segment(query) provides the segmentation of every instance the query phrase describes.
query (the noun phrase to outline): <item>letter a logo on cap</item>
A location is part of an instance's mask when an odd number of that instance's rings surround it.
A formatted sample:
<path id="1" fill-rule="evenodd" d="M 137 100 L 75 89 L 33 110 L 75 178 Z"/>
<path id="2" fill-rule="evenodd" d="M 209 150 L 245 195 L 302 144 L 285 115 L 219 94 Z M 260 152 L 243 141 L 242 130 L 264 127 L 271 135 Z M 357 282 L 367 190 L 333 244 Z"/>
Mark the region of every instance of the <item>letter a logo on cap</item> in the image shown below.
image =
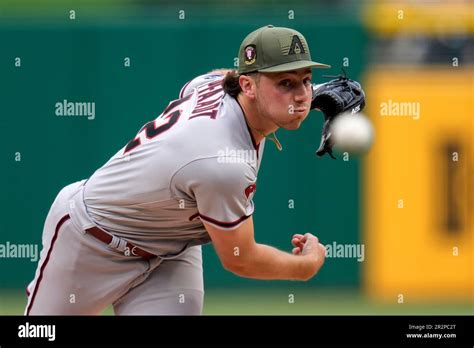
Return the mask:
<path id="1" fill-rule="evenodd" d="M 298 35 L 293 35 L 292 40 L 288 54 L 289 55 L 297 53 L 304 54 L 306 53 L 303 45 Z"/>

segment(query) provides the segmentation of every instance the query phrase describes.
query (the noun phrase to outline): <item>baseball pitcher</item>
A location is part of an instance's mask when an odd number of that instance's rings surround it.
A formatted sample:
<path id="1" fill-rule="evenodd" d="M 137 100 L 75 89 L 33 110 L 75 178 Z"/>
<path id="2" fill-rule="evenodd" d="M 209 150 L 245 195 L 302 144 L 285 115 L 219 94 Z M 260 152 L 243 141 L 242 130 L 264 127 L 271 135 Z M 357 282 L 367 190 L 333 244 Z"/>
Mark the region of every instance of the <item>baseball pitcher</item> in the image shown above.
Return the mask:
<path id="1" fill-rule="evenodd" d="M 310 233 L 292 235 L 293 251 L 289 253 L 255 242 L 252 215 L 254 211 L 253 198 L 266 137 L 281 147 L 275 135 L 277 129 L 297 130 L 312 108 L 321 109 L 326 119 L 319 154 L 331 153 L 330 123 L 339 113 L 358 106 L 363 109 L 364 96 L 359 84 L 344 77 L 319 85 L 312 85 L 312 68 L 324 68 L 330 66 L 312 61 L 308 45 L 302 34 L 294 30 L 269 25 L 254 31 L 245 38 L 239 49 L 239 70 L 219 70 L 197 77 L 186 84 L 159 117 L 145 124 L 134 137 L 107 162 L 87 179 L 68 185 L 59 192 L 47 216 L 42 237 L 43 248 L 35 275 L 27 290 L 28 298 L 25 315 L 86 315 L 99 314 L 112 304 L 116 315 L 154 314 L 202 314 L 204 292 L 201 245 L 212 242 L 224 268 L 240 276 L 259 279 L 307 280 L 313 277 L 325 262 L 325 247 Z"/>

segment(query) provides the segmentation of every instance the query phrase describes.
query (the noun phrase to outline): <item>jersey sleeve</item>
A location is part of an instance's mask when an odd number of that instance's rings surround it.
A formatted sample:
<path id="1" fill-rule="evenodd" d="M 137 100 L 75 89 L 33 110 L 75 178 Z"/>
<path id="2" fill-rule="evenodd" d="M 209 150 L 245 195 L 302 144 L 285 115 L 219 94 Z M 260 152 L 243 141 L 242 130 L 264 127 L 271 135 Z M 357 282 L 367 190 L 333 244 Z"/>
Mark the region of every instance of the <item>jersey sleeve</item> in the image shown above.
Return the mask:
<path id="1" fill-rule="evenodd" d="M 173 184 L 175 188 L 196 200 L 199 215 L 202 220 L 218 228 L 228 230 L 232 230 L 236 228 L 252 215 L 254 210 L 253 195 L 256 189 L 256 174 L 250 165 L 244 162 L 238 163 L 219 163 L 217 158 L 207 158 L 193 161 L 182 168 L 176 173 L 173 179 Z"/>
<path id="2" fill-rule="evenodd" d="M 215 73 L 209 73 L 207 74 L 201 75 L 187 82 L 181 89 L 179 94 L 179 98 L 182 98 L 192 93 L 194 89 L 204 84 L 206 84 L 215 81 L 219 79 L 223 79 L 224 75 L 223 74 Z"/>

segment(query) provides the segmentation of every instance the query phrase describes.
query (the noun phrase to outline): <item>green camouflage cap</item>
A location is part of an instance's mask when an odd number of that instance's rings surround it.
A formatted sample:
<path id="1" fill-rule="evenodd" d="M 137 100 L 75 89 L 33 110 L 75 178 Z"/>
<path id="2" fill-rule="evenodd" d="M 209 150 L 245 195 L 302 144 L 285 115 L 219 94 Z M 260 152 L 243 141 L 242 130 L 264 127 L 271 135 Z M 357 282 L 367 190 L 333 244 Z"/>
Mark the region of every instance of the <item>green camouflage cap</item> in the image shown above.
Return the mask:
<path id="1" fill-rule="evenodd" d="M 311 59 L 309 47 L 303 35 L 297 31 L 289 28 L 279 27 L 275 27 L 271 24 L 253 31 L 244 39 L 240 47 L 239 54 L 239 66 L 238 70 L 239 74 L 243 74 L 253 72 L 279 72 L 295 70 L 303 68 L 330 68 L 330 66 L 325 64 L 314 62 Z"/>

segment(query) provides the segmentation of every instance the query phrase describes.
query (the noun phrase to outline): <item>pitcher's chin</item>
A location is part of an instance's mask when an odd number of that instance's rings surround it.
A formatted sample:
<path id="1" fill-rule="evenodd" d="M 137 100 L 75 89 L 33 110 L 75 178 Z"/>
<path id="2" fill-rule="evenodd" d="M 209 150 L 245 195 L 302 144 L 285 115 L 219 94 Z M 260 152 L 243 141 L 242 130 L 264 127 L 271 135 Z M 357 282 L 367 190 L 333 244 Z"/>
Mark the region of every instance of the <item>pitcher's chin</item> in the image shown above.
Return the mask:
<path id="1" fill-rule="evenodd" d="M 303 121 L 303 119 L 300 119 L 293 121 L 284 125 L 285 126 L 281 127 L 287 130 L 295 130 L 299 129 Z"/>

